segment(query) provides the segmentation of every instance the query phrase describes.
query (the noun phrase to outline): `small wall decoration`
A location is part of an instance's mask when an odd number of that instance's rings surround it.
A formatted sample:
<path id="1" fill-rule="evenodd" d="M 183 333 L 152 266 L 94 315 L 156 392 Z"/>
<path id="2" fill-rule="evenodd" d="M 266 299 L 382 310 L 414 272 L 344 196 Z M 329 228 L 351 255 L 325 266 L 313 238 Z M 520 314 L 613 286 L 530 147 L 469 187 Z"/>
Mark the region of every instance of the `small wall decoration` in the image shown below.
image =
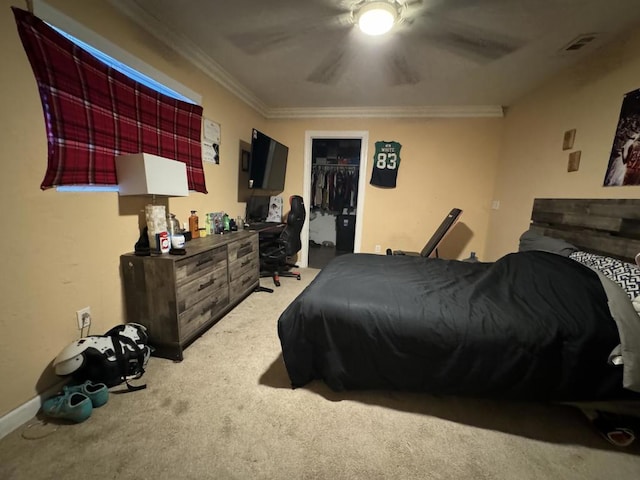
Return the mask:
<path id="1" fill-rule="evenodd" d="M 604 180 L 604 186 L 640 185 L 640 88 L 625 94 L 617 127 Z"/>
<path id="2" fill-rule="evenodd" d="M 576 132 L 576 129 L 573 129 L 569 130 L 564 133 L 563 144 L 563 150 L 567 150 L 572 149 L 574 144 Z"/>
<path id="3" fill-rule="evenodd" d="M 569 172 L 578 171 L 580 163 L 581 151 L 576 151 L 569 154 L 569 157 L 567 171 Z"/>
<path id="4" fill-rule="evenodd" d="M 241 168 L 243 172 L 247 172 L 249 171 L 250 161 L 250 152 L 246 150 L 242 150 L 241 153 Z"/>
<path id="5" fill-rule="evenodd" d="M 211 163 L 219 164 L 220 161 L 219 152 L 221 138 L 220 129 L 220 125 L 208 119 L 204 118 L 203 121 L 202 157 L 204 161 Z"/>

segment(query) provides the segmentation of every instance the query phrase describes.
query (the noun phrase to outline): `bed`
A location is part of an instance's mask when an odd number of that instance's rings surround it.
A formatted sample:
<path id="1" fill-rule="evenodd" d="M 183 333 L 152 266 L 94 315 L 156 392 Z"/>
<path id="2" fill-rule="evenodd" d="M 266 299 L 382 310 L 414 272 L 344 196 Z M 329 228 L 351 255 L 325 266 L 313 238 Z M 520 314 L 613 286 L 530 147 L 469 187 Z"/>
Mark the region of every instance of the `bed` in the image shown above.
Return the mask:
<path id="1" fill-rule="evenodd" d="M 519 250 L 489 264 L 420 257 L 359 254 L 342 255 L 333 260 L 278 318 L 278 330 L 284 361 L 293 387 L 300 387 L 315 379 L 321 379 L 333 389 L 393 389 L 448 394 L 558 400 L 640 399 L 640 319 L 632 301 L 640 280 L 640 269 L 634 271 L 630 262 L 640 250 L 640 200 L 535 199 L 530 230 L 521 240 Z M 608 273 L 619 268 L 618 262 L 631 269 L 621 283 Z"/>

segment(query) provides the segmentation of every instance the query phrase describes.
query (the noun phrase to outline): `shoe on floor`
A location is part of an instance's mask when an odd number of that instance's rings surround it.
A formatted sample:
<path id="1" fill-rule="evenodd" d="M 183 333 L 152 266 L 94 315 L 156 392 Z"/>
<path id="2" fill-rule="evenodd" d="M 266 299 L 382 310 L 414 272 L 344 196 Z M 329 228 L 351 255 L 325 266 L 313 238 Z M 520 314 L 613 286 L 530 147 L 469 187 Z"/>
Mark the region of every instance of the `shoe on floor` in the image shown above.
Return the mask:
<path id="1" fill-rule="evenodd" d="M 626 447 L 632 444 L 636 438 L 634 430 L 638 427 L 638 422 L 630 417 L 623 415 L 618 415 L 607 412 L 597 412 L 597 416 L 592 421 L 592 423 L 598 431 L 607 441 L 616 446 L 621 447 Z"/>
<path id="2" fill-rule="evenodd" d="M 109 391 L 106 385 L 102 383 L 93 383 L 89 380 L 79 385 L 65 385 L 62 390 L 66 393 L 78 392 L 86 395 L 91 401 L 93 407 L 98 408 L 107 403 L 109 395 Z"/>
<path id="3" fill-rule="evenodd" d="M 68 420 L 78 423 L 82 422 L 89 418 L 93 409 L 91 401 L 88 396 L 77 392 L 65 392 L 64 394 L 55 396 L 48 399 L 43 402 L 42 409 L 43 413 L 50 417 Z"/>

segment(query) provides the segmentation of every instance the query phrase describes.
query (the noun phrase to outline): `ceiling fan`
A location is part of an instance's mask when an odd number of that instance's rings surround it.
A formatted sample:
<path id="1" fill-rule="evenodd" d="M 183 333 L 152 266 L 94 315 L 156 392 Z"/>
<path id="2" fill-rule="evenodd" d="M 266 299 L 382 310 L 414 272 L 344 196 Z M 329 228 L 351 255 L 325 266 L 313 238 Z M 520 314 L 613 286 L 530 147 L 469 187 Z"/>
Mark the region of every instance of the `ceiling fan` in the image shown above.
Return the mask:
<path id="1" fill-rule="evenodd" d="M 334 40 L 333 45 L 320 62 L 306 77 L 307 81 L 329 85 L 337 83 L 345 69 L 366 50 L 371 51 L 387 75 L 389 86 L 420 83 L 421 76 L 405 55 L 408 46 L 417 42 L 428 42 L 432 47 L 442 49 L 481 64 L 494 61 L 519 49 L 524 43 L 521 39 L 515 38 L 455 19 L 451 13 L 478 4 L 478 0 L 306 0 L 305 5 L 313 4 L 316 8 L 303 9 L 308 16 L 286 25 L 274 25 L 228 36 L 230 42 L 248 54 L 258 55 L 287 46 L 298 44 L 306 37 L 313 35 L 323 35 Z M 376 8 L 381 9 L 392 18 L 388 41 L 386 35 L 380 35 L 374 40 L 365 40 L 363 34 L 359 36 L 352 34 L 360 20 Z M 508 4 L 514 0 L 482 0 L 483 7 Z"/>

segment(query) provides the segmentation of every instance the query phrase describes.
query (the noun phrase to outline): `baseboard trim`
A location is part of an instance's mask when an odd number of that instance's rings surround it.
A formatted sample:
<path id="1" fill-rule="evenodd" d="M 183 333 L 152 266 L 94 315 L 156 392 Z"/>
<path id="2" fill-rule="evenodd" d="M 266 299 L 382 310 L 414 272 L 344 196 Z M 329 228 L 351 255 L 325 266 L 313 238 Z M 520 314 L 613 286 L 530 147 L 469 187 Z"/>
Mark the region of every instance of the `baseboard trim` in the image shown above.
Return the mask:
<path id="1" fill-rule="evenodd" d="M 33 398 L 15 409 L 0 417 L 0 440 L 33 418 L 39 411 L 44 400 L 54 395 L 61 390 L 65 382 L 63 380 L 41 394 Z"/>

